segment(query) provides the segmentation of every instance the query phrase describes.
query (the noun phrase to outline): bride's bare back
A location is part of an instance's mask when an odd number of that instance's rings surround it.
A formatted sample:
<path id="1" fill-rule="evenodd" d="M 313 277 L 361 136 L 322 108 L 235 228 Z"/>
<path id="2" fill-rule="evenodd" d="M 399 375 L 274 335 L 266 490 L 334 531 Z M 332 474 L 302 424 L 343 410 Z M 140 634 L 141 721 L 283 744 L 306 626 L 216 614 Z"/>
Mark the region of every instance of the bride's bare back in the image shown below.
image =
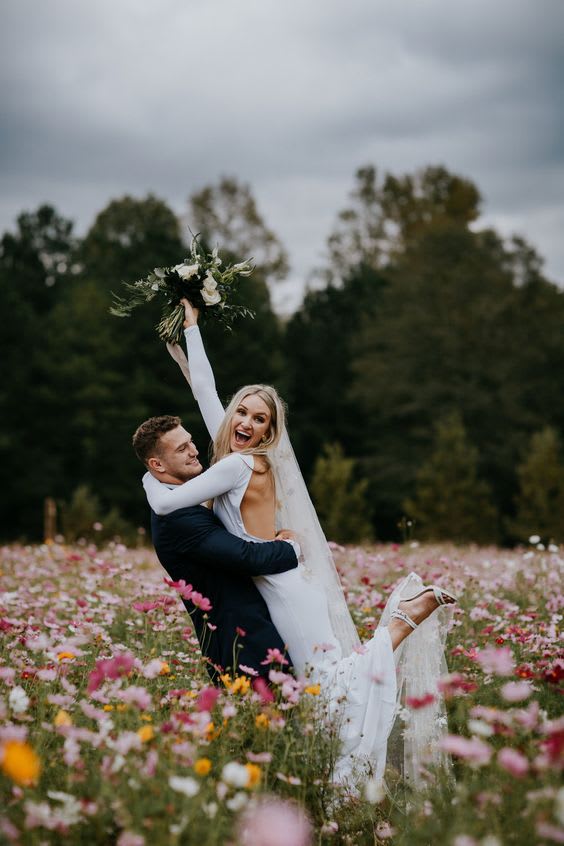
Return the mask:
<path id="1" fill-rule="evenodd" d="M 272 472 L 263 457 L 254 455 L 254 468 L 240 507 L 241 515 L 246 531 L 252 536 L 266 540 L 274 539 L 276 532 L 275 520 L 276 504 L 275 484 Z"/>

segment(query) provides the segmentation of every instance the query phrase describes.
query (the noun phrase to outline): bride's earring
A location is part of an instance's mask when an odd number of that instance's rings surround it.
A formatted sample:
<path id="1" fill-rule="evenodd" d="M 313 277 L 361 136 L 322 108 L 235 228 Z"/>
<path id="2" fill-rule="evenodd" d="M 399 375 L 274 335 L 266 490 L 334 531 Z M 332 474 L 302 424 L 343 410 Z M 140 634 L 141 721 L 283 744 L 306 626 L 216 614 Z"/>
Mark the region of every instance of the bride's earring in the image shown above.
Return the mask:
<path id="1" fill-rule="evenodd" d="M 263 435 L 261 440 L 262 440 L 263 443 L 267 441 L 268 439 L 266 434 L 264 435 Z"/>

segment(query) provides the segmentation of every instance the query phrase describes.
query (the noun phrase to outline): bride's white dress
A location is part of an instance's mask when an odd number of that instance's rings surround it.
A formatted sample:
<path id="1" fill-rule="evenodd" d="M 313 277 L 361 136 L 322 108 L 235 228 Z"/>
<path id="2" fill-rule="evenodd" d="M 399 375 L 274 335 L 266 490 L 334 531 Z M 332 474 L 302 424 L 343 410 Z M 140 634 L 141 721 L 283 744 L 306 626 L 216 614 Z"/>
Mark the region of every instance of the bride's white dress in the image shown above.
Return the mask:
<path id="1" fill-rule="evenodd" d="M 387 625 L 390 612 L 399 603 L 400 591 L 396 590 L 388 602 L 381 623 L 371 640 L 354 648 L 350 655 L 343 655 L 340 641 L 335 635 L 325 590 L 319 586 L 309 570 L 306 562 L 285 573 L 255 578 L 255 583 L 266 603 L 273 622 L 288 650 L 297 676 L 308 679 L 308 683 L 319 683 L 332 724 L 339 726 L 340 753 L 333 770 L 334 782 L 349 783 L 368 774 L 378 778 L 383 776 L 386 760 L 387 741 L 397 713 L 398 685 L 396 675 L 396 662 L 400 653 L 394 653 Z M 257 542 L 262 540 L 247 533 L 242 519 L 240 506 L 253 471 L 253 455 L 232 453 L 199 476 L 179 486 L 163 485 L 148 473 L 142 478 L 149 503 L 158 515 L 213 499 L 215 512 L 227 530 L 248 541 Z M 211 436 L 215 437 L 225 411 L 217 395 L 213 374 L 205 353 L 198 327 L 191 327 L 186 334 L 192 388 Z"/>

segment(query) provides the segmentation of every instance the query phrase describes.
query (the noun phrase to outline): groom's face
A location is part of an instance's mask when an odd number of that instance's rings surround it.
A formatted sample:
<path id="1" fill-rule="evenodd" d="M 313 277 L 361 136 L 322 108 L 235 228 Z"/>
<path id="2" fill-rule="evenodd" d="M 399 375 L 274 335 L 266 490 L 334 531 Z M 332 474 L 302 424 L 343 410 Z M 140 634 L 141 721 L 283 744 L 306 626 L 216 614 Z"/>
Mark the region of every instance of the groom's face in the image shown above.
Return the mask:
<path id="1" fill-rule="evenodd" d="M 200 474 L 203 468 L 198 459 L 198 451 L 190 434 L 181 425 L 167 432 L 159 438 L 157 455 L 148 462 L 149 468 L 153 475 L 161 481 L 171 483 L 181 483 Z"/>

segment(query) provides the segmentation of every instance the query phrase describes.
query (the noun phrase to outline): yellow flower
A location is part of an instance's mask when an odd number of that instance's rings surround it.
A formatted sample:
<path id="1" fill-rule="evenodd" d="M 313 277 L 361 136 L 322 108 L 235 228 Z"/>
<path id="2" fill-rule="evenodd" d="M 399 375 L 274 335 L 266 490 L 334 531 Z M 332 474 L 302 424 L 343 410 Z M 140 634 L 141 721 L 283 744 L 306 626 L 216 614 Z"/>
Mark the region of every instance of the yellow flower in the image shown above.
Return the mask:
<path id="1" fill-rule="evenodd" d="M 152 722 L 153 719 L 151 715 L 146 714 L 142 714 L 140 718 L 144 721 L 147 722 Z"/>
<path id="2" fill-rule="evenodd" d="M 257 728 L 263 729 L 269 727 L 269 720 L 265 713 L 261 713 L 256 716 L 255 720 L 255 724 Z"/>
<path id="3" fill-rule="evenodd" d="M 170 668 L 169 664 L 165 661 L 161 662 L 161 668 L 159 674 L 161 675 L 165 675 L 170 673 Z"/>
<path id="4" fill-rule="evenodd" d="M 310 685 L 306 687 L 305 686 L 304 692 L 308 694 L 316 696 L 320 694 L 321 689 L 319 684 L 313 684 L 315 685 Z"/>
<path id="5" fill-rule="evenodd" d="M 220 727 L 216 728 L 213 721 L 206 724 L 205 734 L 205 738 L 207 741 L 211 741 L 217 738 L 221 734 L 222 728 Z"/>
<path id="6" fill-rule="evenodd" d="M 26 743 L 13 740 L 8 742 L 4 745 L 1 763 L 1 767 L 4 773 L 19 785 L 25 786 L 35 784 L 37 781 L 41 770 L 41 766 L 39 758 L 33 749 Z"/>
<path id="7" fill-rule="evenodd" d="M 114 706 L 110 704 L 107 704 L 103 705 L 103 710 L 106 711 L 112 711 L 114 710 Z"/>
<path id="8" fill-rule="evenodd" d="M 261 776 L 261 768 L 257 764 L 249 763 L 244 764 L 248 774 L 248 779 L 246 787 L 251 788 L 255 787 L 260 782 Z"/>
<path id="9" fill-rule="evenodd" d="M 137 733 L 140 739 L 144 743 L 150 741 L 154 736 L 154 732 L 153 727 L 149 725 L 145 725 L 137 730 Z"/>
<path id="10" fill-rule="evenodd" d="M 54 719 L 54 725 L 58 727 L 61 726 L 70 726 L 73 724 L 72 719 L 66 711 L 61 709 L 59 710 Z"/>
<path id="11" fill-rule="evenodd" d="M 196 760 L 194 764 L 194 769 L 196 773 L 201 776 L 206 776 L 210 771 L 212 767 L 212 763 L 210 759 L 204 757 Z"/>
<path id="12" fill-rule="evenodd" d="M 66 659 L 71 660 L 75 658 L 75 654 L 69 651 L 63 651 L 59 653 L 58 652 L 57 658 L 59 662 L 60 662 Z"/>
<path id="13" fill-rule="evenodd" d="M 249 691 L 250 687 L 250 682 L 248 678 L 244 676 L 238 676 L 230 687 L 230 691 L 235 694 L 240 693 L 244 695 Z"/>
<path id="14" fill-rule="evenodd" d="M 226 673 L 226 674 L 221 675 L 220 678 L 223 683 L 225 687 L 229 688 L 231 684 L 231 679 L 230 675 Z"/>
<path id="15" fill-rule="evenodd" d="M 120 712 L 122 712 L 126 710 L 127 708 L 127 704 L 125 703 L 120 703 L 116 705 L 116 710 Z"/>

